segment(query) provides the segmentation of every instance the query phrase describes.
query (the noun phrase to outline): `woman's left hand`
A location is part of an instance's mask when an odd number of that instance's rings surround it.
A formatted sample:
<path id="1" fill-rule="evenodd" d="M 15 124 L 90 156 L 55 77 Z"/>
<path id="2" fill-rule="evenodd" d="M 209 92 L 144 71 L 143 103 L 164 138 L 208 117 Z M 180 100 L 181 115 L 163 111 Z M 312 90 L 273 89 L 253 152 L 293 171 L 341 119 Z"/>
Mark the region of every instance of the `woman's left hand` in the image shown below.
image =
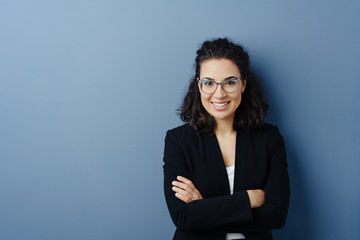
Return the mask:
<path id="1" fill-rule="evenodd" d="M 173 186 L 172 189 L 175 193 L 175 196 L 186 203 L 188 203 L 195 200 L 203 199 L 202 195 L 201 194 L 196 188 L 192 182 L 188 179 L 184 177 L 180 176 L 178 176 L 177 179 L 179 181 L 174 181 L 172 182 Z"/>

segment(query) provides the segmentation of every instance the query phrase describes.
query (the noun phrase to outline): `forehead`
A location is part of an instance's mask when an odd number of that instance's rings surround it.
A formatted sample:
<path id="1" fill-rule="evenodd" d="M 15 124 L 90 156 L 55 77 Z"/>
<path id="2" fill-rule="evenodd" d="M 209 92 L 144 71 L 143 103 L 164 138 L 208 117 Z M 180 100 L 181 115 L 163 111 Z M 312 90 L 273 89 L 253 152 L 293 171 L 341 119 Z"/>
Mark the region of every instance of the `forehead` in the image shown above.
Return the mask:
<path id="1" fill-rule="evenodd" d="M 211 58 L 203 61 L 200 64 L 200 78 L 209 77 L 209 78 L 218 79 L 222 79 L 226 78 L 230 76 L 240 77 L 240 72 L 236 64 L 232 61 L 228 59 L 220 58 L 222 59 L 215 59 Z"/>

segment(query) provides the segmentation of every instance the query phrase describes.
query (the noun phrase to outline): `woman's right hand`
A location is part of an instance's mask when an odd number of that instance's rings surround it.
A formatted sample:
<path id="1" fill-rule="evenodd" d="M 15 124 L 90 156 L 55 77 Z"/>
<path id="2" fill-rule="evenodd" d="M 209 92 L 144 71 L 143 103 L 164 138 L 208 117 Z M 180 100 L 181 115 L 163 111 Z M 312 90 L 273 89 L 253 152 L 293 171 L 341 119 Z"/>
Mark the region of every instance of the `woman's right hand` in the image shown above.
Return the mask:
<path id="1" fill-rule="evenodd" d="M 257 208 L 264 204 L 265 202 L 265 193 L 264 191 L 260 189 L 255 189 L 257 190 L 247 190 L 248 195 L 250 200 L 251 208 Z"/>

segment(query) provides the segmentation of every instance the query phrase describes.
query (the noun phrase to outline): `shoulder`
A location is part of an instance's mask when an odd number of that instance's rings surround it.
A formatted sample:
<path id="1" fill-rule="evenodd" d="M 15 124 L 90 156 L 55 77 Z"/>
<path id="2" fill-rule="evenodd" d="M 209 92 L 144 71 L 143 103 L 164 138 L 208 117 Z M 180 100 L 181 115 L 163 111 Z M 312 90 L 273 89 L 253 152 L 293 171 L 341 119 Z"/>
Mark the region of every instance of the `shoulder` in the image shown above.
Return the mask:
<path id="1" fill-rule="evenodd" d="M 195 133 L 196 133 L 195 129 L 194 129 L 187 123 L 184 124 L 179 126 L 178 126 L 172 129 L 170 129 L 166 132 L 171 132 L 177 134 Z"/>
<path id="2" fill-rule="evenodd" d="M 194 142 L 198 141 L 201 137 L 202 139 L 203 134 L 197 131 L 192 127 L 188 124 L 187 123 L 185 124 L 169 130 L 166 133 L 165 142 L 171 142 L 183 147 L 188 146 L 194 145 Z"/>
<path id="3" fill-rule="evenodd" d="M 270 136 L 275 134 L 279 132 L 279 128 L 277 126 L 267 123 L 265 123 L 264 126 L 263 126 L 259 129 L 253 132 L 253 134 L 261 136 L 263 135 L 264 136 Z"/>
<path id="4" fill-rule="evenodd" d="M 261 142 L 266 145 L 268 152 L 272 152 L 276 151 L 280 149 L 284 150 L 284 151 L 281 152 L 285 152 L 285 147 L 284 139 L 280 132 L 278 127 L 270 124 L 265 124 L 263 128 L 260 129 L 256 132 L 254 134 L 256 141 Z"/>
<path id="5" fill-rule="evenodd" d="M 180 126 L 174 128 L 167 131 L 166 136 L 166 138 L 174 138 L 179 142 L 183 142 L 193 138 L 196 138 L 200 133 L 198 132 L 194 129 L 188 124 L 187 123 Z"/>
<path id="6" fill-rule="evenodd" d="M 279 129 L 277 126 L 267 123 L 265 123 L 264 126 L 263 126 L 255 131 L 247 133 L 244 133 L 250 135 L 252 139 L 258 142 L 269 143 L 280 140 L 282 139 L 282 135 L 280 134 Z"/>

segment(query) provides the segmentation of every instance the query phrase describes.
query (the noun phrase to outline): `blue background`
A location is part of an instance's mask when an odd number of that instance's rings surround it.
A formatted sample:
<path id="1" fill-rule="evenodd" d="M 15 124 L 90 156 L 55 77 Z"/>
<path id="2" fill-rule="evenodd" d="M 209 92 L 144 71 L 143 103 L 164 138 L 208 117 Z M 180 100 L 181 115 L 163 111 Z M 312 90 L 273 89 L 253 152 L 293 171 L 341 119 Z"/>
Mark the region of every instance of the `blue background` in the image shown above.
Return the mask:
<path id="1" fill-rule="evenodd" d="M 203 40 L 226 36 L 246 46 L 252 59 L 252 67 L 261 77 L 270 107 L 268 121 L 279 126 L 286 141 L 292 190 L 290 209 L 285 229 L 273 231 L 276 239 L 360 239 L 360 164 L 359 160 L 360 152 L 360 93 L 360 1 L 258 1 L 248 0 L 226 1 L 114 1 L 107 0 L 61 1 L 13 1 L 1 0 L 0 5 L 0 227 L 0 240 L 95 239 L 171 239 L 174 229 L 165 204 L 162 188 L 162 157 L 165 132 L 181 123 L 176 113 L 193 72 L 195 52 Z"/>

